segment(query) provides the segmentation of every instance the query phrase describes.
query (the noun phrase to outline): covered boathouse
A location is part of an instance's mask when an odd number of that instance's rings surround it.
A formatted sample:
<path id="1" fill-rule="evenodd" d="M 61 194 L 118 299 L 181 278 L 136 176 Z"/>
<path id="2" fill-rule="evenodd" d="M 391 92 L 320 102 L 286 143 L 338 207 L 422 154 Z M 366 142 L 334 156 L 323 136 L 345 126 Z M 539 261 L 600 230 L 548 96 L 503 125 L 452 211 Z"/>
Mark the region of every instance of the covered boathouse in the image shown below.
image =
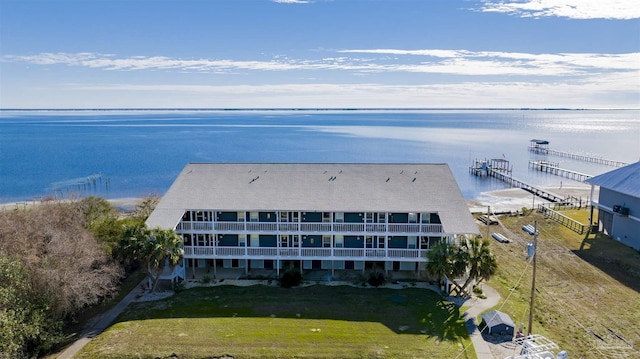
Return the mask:
<path id="1" fill-rule="evenodd" d="M 447 164 L 368 164 L 308 163 L 190 163 L 185 167 L 147 220 L 147 226 L 174 230 L 184 238 L 184 266 L 177 268 L 179 275 L 189 278 L 215 277 L 219 279 L 279 275 L 281 269 L 295 267 L 305 271 L 322 271 L 328 278 L 347 278 L 349 273 L 360 273 L 372 269 L 383 270 L 397 278 L 419 276 L 425 265 L 427 250 L 440 241 L 455 242 L 479 232 L 458 186 Z"/>

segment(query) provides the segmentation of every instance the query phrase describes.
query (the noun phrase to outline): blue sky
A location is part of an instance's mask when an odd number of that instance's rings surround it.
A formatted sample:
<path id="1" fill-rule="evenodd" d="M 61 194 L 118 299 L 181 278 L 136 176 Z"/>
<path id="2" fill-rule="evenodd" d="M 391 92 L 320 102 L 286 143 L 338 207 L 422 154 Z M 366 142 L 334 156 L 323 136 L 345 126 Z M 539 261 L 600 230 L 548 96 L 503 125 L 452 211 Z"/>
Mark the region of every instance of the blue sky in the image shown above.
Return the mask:
<path id="1" fill-rule="evenodd" d="M 640 7 L 635 0 L 273 0 L 162 0 L 94 1 L 32 0 L 0 0 L 0 108 L 145 108 L 168 107 L 225 108 L 378 107 L 495 107 L 640 108 Z"/>

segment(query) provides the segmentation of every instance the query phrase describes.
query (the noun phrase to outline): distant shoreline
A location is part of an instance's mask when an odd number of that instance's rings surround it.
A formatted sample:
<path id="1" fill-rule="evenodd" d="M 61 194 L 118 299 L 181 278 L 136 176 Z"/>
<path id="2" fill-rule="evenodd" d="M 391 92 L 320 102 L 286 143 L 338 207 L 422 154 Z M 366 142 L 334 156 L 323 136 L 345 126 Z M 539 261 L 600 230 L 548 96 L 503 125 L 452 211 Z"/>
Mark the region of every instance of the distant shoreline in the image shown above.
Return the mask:
<path id="1" fill-rule="evenodd" d="M 222 112 L 227 111 L 231 112 L 236 111 L 254 111 L 258 112 L 263 111 L 331 111 L 638 111 L 640 108 L 498 108 L 466 107 L 438 108 L 440 107 L 426 108 L 419 107 L 415 108 L 311 108 L 302 107 L 300 108 L 293 107 L 289 108 L 285 107 L 283 108 L 0 108 L 0 112 L 36 112 L 40 111 L 63 112 L 79 111 L 77 112 L 106 111 L 200 111 L 204 112 L 211 111 Z"/>

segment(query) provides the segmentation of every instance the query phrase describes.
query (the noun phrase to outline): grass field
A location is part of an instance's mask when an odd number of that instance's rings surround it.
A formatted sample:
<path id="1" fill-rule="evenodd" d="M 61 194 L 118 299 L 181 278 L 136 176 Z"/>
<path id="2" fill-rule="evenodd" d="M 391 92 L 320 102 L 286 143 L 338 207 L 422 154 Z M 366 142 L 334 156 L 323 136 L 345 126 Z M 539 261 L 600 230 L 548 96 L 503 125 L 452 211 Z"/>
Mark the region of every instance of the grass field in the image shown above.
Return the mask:
<path id="1" fill-rule="evenodd" d="M 236 358 L 451 358 L 462 352 L 470 343 L 459 308 L 428 289 L 408 288 L 400 290 L 317 285 L 303 288 L 285 289 L 273 286 L 256 285 L 248 287 L 224 286 L 194 288 L 186 290 L 162 301 L 133 303 L 110 329 L 98 336 L 78 354 L 77 358 L 115 357 L 136 357 L 145 358 L 168 357 L 174 354 L 181 358 L 196 358 L 230 356 Z M 476 358 L 472 346 L 459 358 Z"/>
<path id="2" fill-rule="evenodd" d="M 526 216 L 511 217 L 502 216 L 500 226 L 480 227 L 484 236 L 488 231 L 504 233 L 515 242 L 507 244 L 501 244 L 493 240 L 492 249 L 499 261 L 499 271 L 489 284 L 501 294 L 503 299 L 498 306 L 512 317 L 517 326 L 522 322 L 527 331 L 532 273 L 531 262 L 525 260 L 527 243 L 533 238 L 520 229 L 522 225 L 538 222 L 540 234 L 538 238 L 538 258 L 533 333 L 545 335 L 554 341 L 574 358 L 640 358 L 640 352 L 640 258 L 640 253 L 603 235 L 580 235 L 534 212 Z M 562 213 L 584 223 L 588 223 L 589 212 L 585 210 L 569 210 Z"/>

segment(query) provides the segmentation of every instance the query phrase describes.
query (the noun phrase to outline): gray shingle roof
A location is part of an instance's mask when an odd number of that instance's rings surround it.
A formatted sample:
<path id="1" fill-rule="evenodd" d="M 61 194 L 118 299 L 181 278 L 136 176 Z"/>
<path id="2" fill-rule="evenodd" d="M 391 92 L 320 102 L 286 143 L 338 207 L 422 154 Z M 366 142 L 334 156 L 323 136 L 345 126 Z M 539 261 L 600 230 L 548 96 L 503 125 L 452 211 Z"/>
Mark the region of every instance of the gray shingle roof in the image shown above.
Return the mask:
<path id="1" fill-rule="evenodd" d="M 591 178 L 585 182 L 595 185 L 614 191 L 622 193 L 633 197 L 640 198 L 640 162 L 637 162 Z"/>
<path id="2" fill-rule="evenodd" d="M 486 323 L 489 328 L 491 328 L 497 325 L 504 324 L 508 325 L 515 328 L 514 323 L 508 314 L 495 310 L 494 310 L 481 314 L 482 321 Z"/>
<path id="3" fill-rule="evenodd" d="M 447 164 L 371 164 L 275 163 L 191 163 L 186 166 L 162 199 L 147 221 L 150 227 L 174 228 L 186 209 L 240 210 L 253 211 L 284 210 L 298 211 L 385 212 L 438 212 L 446 233 L 460 233 L 479 234 L 478 230 L 459 188 Z"/>

